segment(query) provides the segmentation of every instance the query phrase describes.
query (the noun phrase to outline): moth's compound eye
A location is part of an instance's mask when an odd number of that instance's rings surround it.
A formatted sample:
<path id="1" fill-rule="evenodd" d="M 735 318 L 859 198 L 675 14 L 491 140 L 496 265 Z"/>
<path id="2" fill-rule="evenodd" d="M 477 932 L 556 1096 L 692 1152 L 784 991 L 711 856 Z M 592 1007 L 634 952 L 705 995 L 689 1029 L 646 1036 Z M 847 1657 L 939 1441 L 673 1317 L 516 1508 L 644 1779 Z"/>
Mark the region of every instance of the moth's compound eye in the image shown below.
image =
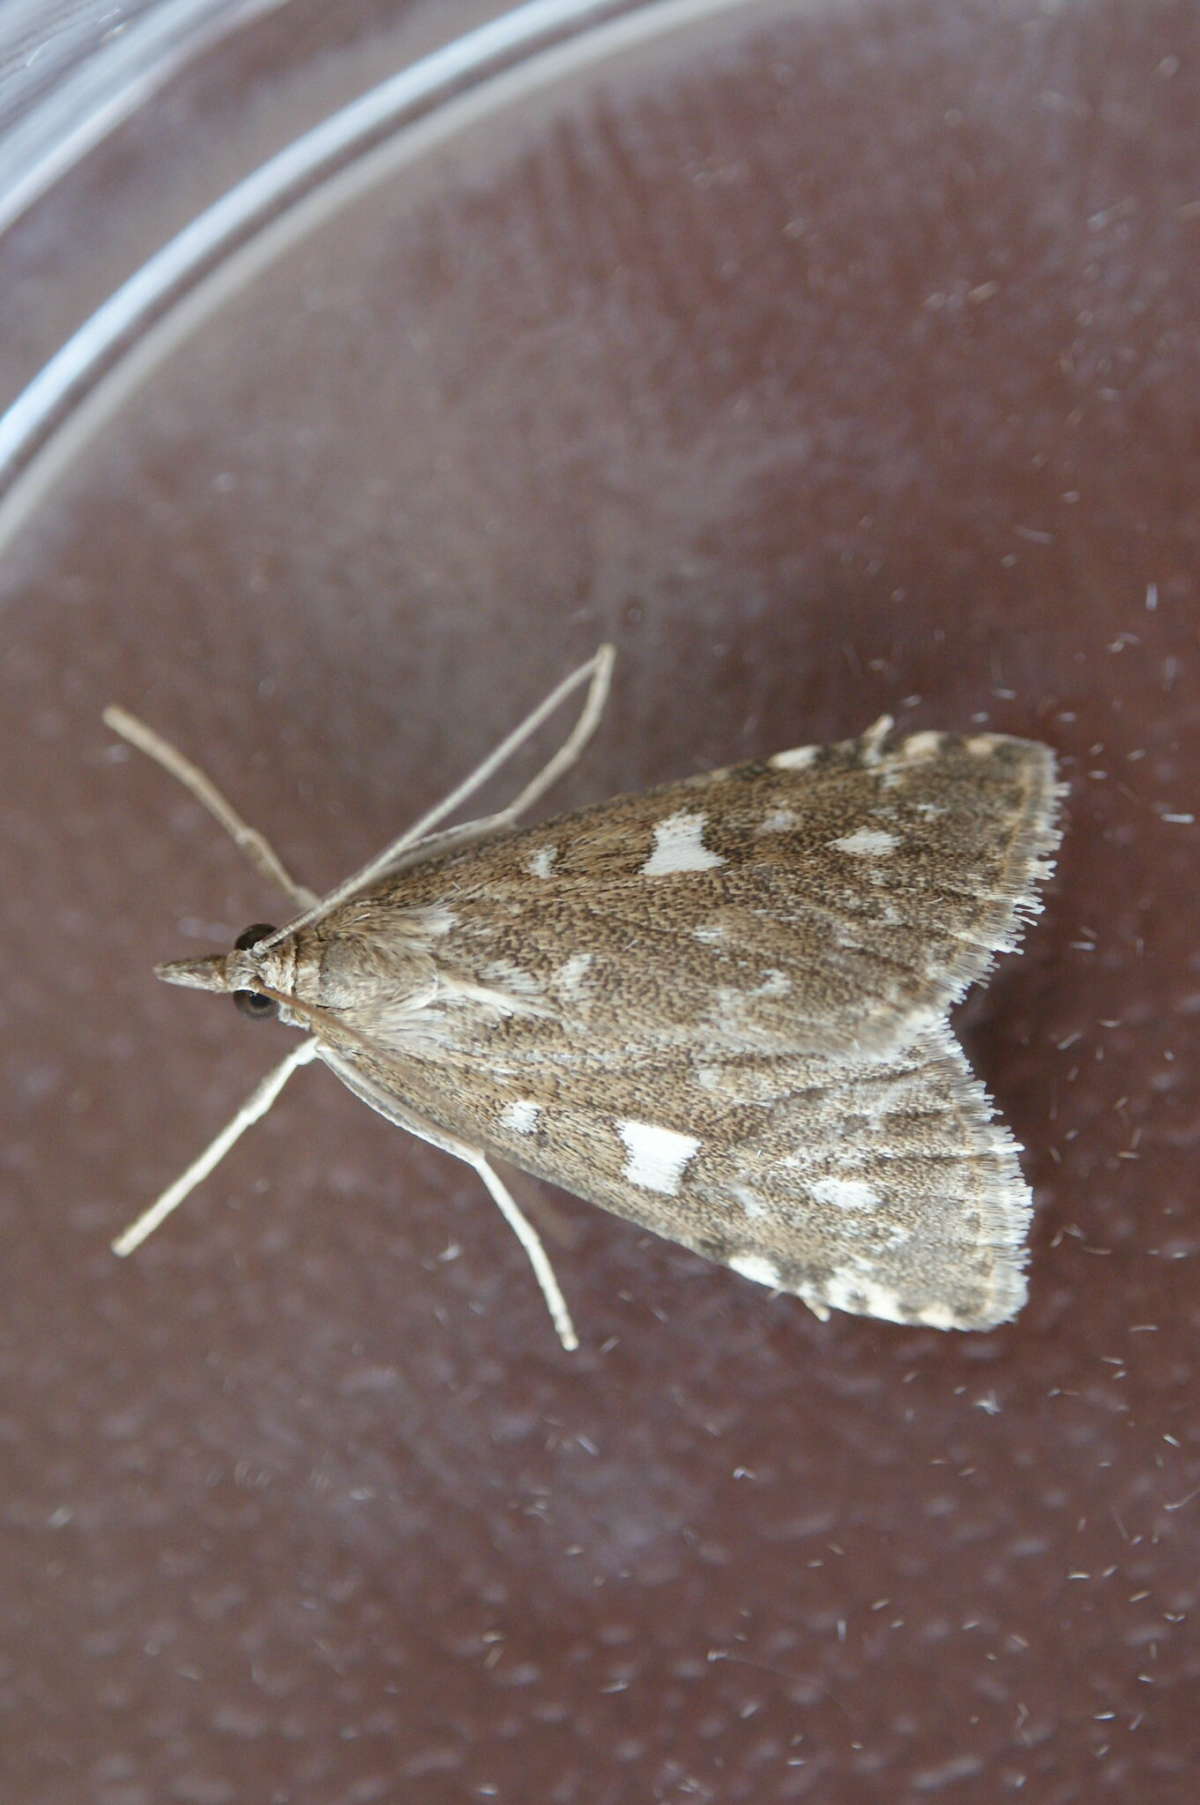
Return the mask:
<path id="1" fill-rule="evenodd" d="M 247 990 L 237 990 L 232 993 L 234 1003 L 241 1013 L 252 1019 L 265 1019 L 276 1014 L 277 1005 L 273 999 L 258 992 Z"/>
<path id="2" fill-rule="evenodd" d="M 275 1014 L 277 1006 L 271 998 L 250 990 L 240 990 L 233 993 L 234 1004 L 247 1017 L 255 1019 L 265 1019 Z M 264 923 L 255 923 L 242 932 L 235 941 L 235 950 L 247 950 L 277 931 L 273 925 Z"/>
<path id="3" fill-rule="evenodd" d="M 244 930 L 237 938 L 235 942 L 235 950 L 247 950 L 277 931 L 274 925 L 262 923 L 256 923 Z"/>

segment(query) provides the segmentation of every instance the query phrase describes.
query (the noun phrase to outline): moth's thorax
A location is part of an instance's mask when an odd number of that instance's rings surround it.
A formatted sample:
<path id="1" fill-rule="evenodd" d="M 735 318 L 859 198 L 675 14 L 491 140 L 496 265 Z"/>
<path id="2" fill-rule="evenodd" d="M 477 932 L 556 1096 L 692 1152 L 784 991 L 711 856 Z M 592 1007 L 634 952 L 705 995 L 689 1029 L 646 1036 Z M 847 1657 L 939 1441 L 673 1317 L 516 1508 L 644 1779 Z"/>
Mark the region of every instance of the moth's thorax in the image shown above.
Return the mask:
<path id="1" fill-rule="evenodd" d="M 288 939 L 269 955 L 261 975 L 268 984 L 305 1006 L 332 1011 L 349 1019 L 362 1009 L 406 1001 L 429 991 L 434 971 L 427 953 L 402 933 L 389 937 L 364 933 L 356 923 L 341 926 L 336 916 Z M 278 975 L 270 976 L 265 968 L 270 960 L 278 961 Z"/>

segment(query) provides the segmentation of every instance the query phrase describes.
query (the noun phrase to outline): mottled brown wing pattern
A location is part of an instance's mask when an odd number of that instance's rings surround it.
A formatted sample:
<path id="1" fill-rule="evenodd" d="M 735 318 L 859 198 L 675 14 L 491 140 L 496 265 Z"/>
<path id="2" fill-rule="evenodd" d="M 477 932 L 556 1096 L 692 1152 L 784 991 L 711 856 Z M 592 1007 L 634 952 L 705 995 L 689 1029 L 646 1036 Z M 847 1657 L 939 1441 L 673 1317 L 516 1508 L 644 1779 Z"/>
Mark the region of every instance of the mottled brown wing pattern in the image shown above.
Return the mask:
<path id="1" fill-rule="evenodd" d="M 1016 938 L 1022 917 L 1038 908 L 1034 888 L 1056 839 L 1051 822 L 1056 794 L 1052 754 L 1040 744 L 1003 737 L 923 734 L 892 740 L 877 732 L 828 748 L 809 748 L 606 803 L 407 872 L 340 911 L 336 928 L 370 934 L 397 909 L 449 911 L 454 928 L 433 950 L 443 970 L 477 984 L 512 985 L 530 995 L 567 982 L 569 1007 L 593 1037 L 610 1024 L 620 1042 L 647 1051 L 690 1047 L 698 1037 L 736 1052 L 773 1049 L 884 1052 L 939 1018 Z M 584 978 L 570 982 L 584 958 L 591 960 Z"/>
<path id="2" fill-rule="evenodd" d="M 420 1082 L 412 1064 L 340 1058 L 338 1073 L 363 1099 L 403 1126 L 415 1125 L 393 1101 L 406 1089 L 424 1115 L 461 1138 L 770 1287 L 801 1296 L 819 1315 L 834 1308 L 942 1328 L 984 1329 L 1012 1316 L 1025 1299 L 1022 1250 L 1031 1207 L 1011 1135 L 993 1119 L 989 1100 L 948 1028 L 931 1029 L 907 1050 L 873 1062 L 840 1062 L 800 1055 L 631 1064 L 625 1071 L 606 1071 L 602 1088 L 534 1070 L 515 1082 L 504 1072 L 448 1092 Z"/>
<path id="3" fill-rule="evenodd" d="M 422 1120 L 812 1304 L 942 1327 L 982 1328 L 1012 1316 L 1023 1301 L 1022 1248 L 1030 1204 L 1012 1143 L 944 1021 L 947 1008 L 1015 937 L 1055 842 L 1053 758 L 1043 746 L 996 736 L 888 736 L 882 725 L 853 743 L 794 752 L 597 807 L 410 870 L 353 899 L 310 930 L 302 962 L 319 975 L 314 1024 L 339 1075 L 393 1121 Z M 370 957 L 372 984 L 338 985 Z M 391 974 L 380 941 L 403 949 Z"/>

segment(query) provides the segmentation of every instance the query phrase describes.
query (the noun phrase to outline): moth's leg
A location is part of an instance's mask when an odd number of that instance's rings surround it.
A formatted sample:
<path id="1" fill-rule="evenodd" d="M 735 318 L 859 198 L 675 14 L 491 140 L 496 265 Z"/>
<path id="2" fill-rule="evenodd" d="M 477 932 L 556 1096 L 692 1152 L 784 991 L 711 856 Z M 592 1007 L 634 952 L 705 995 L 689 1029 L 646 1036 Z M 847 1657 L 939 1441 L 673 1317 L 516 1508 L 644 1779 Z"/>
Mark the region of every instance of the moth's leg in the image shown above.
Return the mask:
<path id="1" fill-rule="evenodd" d="M 576 1351 L 580 1343 L 568 1307 L 540 1238 L 484 1154 L 464 1149 L 460 1154 L 476 1171 L 520 1242 L 529 1260 L 560 1341 L 566 1351 Z"/>
<path id="2" fill-rule="evenodd" d="M 410 855 L 428 856 L 432 843 L 450 845 L 466 842 L 513 823 L 578 757 L 600 722 L 609 691 L 615 652 L 607 643 L 552 691 L 444 800 L 425 814 L 418 822 L 329 894 L 307 907 L 304 913 L 258 944 L 262 951 L 329 913 L 340 904 L 397 868 Z M 459 807 L 502 767 L 555 710 L 585 681 L 589 688 L 577 723 L 560 749 L 504 811 L 434 837 L 432 830 Z"/>
<path id="3" fill-rule="evenodd" d="M 109 706 L 103 712 L 103 720 L 110 729 L 147 755 L 177 780 L 221 825 L 257 872 L 282 888 L 300 909 L 310 908 L 317 900 L 314 892 L 294 880 L 264 835 L 249 826 L 207 776 L 174 746 L 137 717 L 116 706 Z"/>
<path id="4" fill-rule="evenodd" d="M 302 1042 L 261 1082 L 235 1115 L 203 1152 L 170 1187 L 112 1243 L 113 1251 L 122 1257 L 131 1253 L 161 1224 L 214 1169 L 244 1132 L 266 1114 L 295 1070 L 315 1057 L 319 1049 L 317 1038 L 311 1037 Z"/>
<path id="5" fill-rule="evenodd" d="M 354 1094 L 390 1122 L 469 1165 L 479 1175 L 527 1254 L 560 1340 L 568 1352 L 578 1348 L 578 1340 L 571 1316 L 545 1250 L 538 1236 L 482 1150 L 453 1137 L 408 1107 L 397 1093 L 390 1090 L 353 1062 L 344 1049 L 326 1042 L 321 1045 L 321 1057 Z"/>

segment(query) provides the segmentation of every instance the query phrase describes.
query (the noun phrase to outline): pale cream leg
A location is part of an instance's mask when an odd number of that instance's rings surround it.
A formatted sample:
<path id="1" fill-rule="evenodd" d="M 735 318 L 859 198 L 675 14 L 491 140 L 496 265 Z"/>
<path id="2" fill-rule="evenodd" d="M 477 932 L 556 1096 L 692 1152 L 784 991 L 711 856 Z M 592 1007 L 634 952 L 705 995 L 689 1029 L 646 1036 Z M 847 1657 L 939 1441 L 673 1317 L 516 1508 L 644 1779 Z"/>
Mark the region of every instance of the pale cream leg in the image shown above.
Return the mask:
<path id="1" fill-rule="evenodd" d="M 113 1252 L 123 1257 L 135 1250 L 191 1193 L 210 1174 L 245 1131 L 266 1114 L 295 1070 L 313 1059 L 320 1050 L 315 1036 L 303 1041 L 275 1068 L 270 1072 L 205 1150 L 170 1187 L 112 1243 Z"/>
<path id="2" fill-rule="evenodd" d="M 464 1150 L 458 1155 L 471 1165 L 478 1174 L 520 1242 L 529 1260 L 562 1345 L 566 1351 L 575 1351 L 580 1344 L 569 1310 L 542 1242 L 485 1155 Z"/>

